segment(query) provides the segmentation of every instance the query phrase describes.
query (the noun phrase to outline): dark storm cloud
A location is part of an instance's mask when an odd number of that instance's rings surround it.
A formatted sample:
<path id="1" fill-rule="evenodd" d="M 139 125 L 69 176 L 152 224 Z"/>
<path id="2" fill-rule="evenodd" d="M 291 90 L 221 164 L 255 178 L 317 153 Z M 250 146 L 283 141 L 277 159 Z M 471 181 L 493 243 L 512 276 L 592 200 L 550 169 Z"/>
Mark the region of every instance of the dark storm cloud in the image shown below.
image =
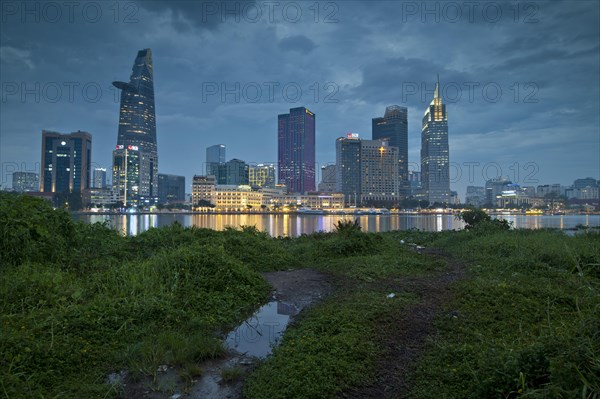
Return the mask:
<path id="1" fill-rule="evenodd" d="M 209 29 L 213 29 L 219 25 L 228 21 L 232 20 L 236 22 L 240 22 L 242 16 L 250 15 L 255 16 L 249 12 L 256 10 L 252 7 L 256 2 L 249 0 L 222 0 L 218 1 L 210 0 L 178 1 L 158 0 L 146 0 L 139 1 L 139 5 L 146 10 L 160 14 L 170 13 L 171 23 L 176 30 L 183 32 L 187 32 L 192 28 Z"/>
<path id="2" fill-rule="evenodd" d="M 567 184 L 577 177 L 599 174 L 599 106 L 600 68 L 598 40 L 599 7 L 597 2 L 501 2 L 502 18 L 492 23 L 494 6 L 481 1 L 471 22 L 464 7 L 460 19 L 454 20 L 447 2 L 350 1 L 328 2 L 280 2 L 271 15 L 262 2 L 230 1 L 180 1 L 104 2 L 80 1 L 72 22 L 66 19 L 53 23 L 42 15 L 38 22 L 29 15 L 3 13 L 0 28 L 0 61 L 2 89 L 0 124 L 0 155 L 3 166 L 2 185 L 7 182 L 6 165 L 25 163 L 30 170 L 39 159 L 41 129 L 51 129 L 68 132 L 80 129 L 93 133 L 93 162 L 109 168 L 116 139 L 119 106 L 110 82 L 128 79 L 137 50 L 153 48 L 160 172 L 182 174 L 189 178 L 200 171 L 206 146 L 222 142 L 227 145 L 227 159 L 237 157 L 251 162 L 276 161 L 276 116 L 292 107 L 305 106 L 317 113 L 317 159 L 321 165 L 335 160 L 334 139 L 351 130 L 370 138 L 371 118 L 382 115 L 386 105 L 399 104 L 409 108 L 409 163 L 419 163 L 421 119 L 439 73 L 449 115 L 451 161 L 461 164 L 469 161 L 512 163 L 538 162 L 542 182 Z M 51 84 L 62 86 L 70 82 L 78 83 L 72 101 L 65 90 L 57 101 L 51 101 Z M 86 83 L 102 88 L 102 97 L 95 100 L 81 91 Z M 452 186 L 463 196 L 467 182 L 463 179 Z M 98 21 L 91 19 L 96 4 L 103 10 Z M 22 84 L 28 90 L 40 86 L 36 94 L 23 93 Z M 297 99 L 292 96 L 296 84 L 303 91 Z M 492 96 L 498 86 L 503 91 L 499 99 Z M 302 17 L 296 22 L 292 18 L 299 9 Z M 42 8 L 45 2 L 29 2 Z M 252 12 L 260 8 L 260 19 Z"/>
<path id="3" fill-rule="evenodd" d="M 277 46 L 283 51 L 296 51 L 305 54 L 307 54 L 317 47 L 315 43 L 311 40 L 305 36 L 301 35 L 297 35 L 282 39 Z"/>

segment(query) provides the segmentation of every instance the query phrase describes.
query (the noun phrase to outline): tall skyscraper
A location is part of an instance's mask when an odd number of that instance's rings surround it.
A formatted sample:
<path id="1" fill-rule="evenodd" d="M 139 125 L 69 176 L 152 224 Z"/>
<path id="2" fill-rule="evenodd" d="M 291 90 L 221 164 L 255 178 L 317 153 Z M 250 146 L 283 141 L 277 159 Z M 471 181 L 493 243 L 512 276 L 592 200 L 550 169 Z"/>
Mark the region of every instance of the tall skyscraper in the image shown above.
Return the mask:
<path id="1" fill-rule="evenodd" d="M 93 180 L 93 187 L 96 188 L 102 188 L 102 189 L 106 188 L 106 168 L 96 168 L 94 169 Z"/>
<path id="2" fill-rule="evenodd" d="M 278 165 L 279 171 L 278 180 L 280 184 L 285 184 L 289 191 L 299 193 L 303 193 L 311 191 L 315 191 L 315 123 L 316 115 L 304 107 L 291 108 L 289 114 L 282 114 L 278 116 Z"/>
<path id="3" fill-rule="evenodd" d="M 408 129 L 407 108 L 396 105 L 386 107 L 384 117 L 372 118 L 372 140 L 386 140 L 390 146 L 397 147 L 399 156 L 398 168 L 399 182 L 399 189 L 402 196 L 408 196 L 410 193 L 410 184 L 408 178 Z"/>
<path id="4" fill-rule="evenodd" d="M 218 175 L 218 166 L 225 163 L 226 155 L 226 148 L 224 144 L 218 144 L 206 148 L 206 175 Z"/>
<path id="5" fill-rule="evenodd" d="M 348 133 L 346 137 L 341 137 L 336 140 L 336 191 L 344 194 L 345 203 L 349 205 L 360 205 L 361 195 L 362 191 L 361 186 L 361 141 L 358 134 Z"/>
<path id="6" fill-rule="evenodd" d="M 45 192 L 61 193 L 70 192 L 80 192 L 85 189 L 89 188 L 91 177 L 91 159 L 92 137 L 89 133 L 80 131 L 69 134 L 63 134 L 56 132 L 42 130 L 42 164 L 40 182 L 40 191 Z"/>
<path id="7" fill-rule="evenodd" d="M 431 204 L 436 203 L 450 203 L 449 164 L 448 124 L 446 108 L 439 93 L 439 76 L 436 85 L 433 99 L 426 110 L 422 121 L 421 160 L 421 182 L 422 192 L 425 197 Z"/>
<path id="8" fill-rule="evenodd" d="M 130 201 L 137 202 L 141 197 L 148 198 L 158 198 L 158 163 L 154 98 L 152 53 L 150 49 L 139 50 L 133 66 L 130 82 L 113 82 L 114 86 L 121 90 L 120 112 L 117 147 L 113 154 L 113 183 L 117 180 L 114 175 L 121 173 L 121 177 L 129 178 L 130 173 L 123 174 L 119 169 L 119 163 L 123 166 L 123 150 L 127 152 L 128 163 L 136 157 L 139 164 L 133 168 L 138 170 L 137 181 L 127 183 L 131 188 L 135 187 L 136 197 L 129 197 Z M 139 154 L 133 154 L 132 150 Z"/>

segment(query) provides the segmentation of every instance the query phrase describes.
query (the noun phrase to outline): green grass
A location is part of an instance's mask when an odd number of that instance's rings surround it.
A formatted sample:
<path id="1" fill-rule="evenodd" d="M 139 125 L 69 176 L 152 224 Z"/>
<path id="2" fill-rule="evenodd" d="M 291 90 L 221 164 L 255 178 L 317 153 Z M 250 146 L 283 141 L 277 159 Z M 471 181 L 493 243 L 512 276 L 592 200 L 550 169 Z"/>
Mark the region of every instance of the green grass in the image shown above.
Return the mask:
<path id="1" fill-rule="evenodd" d="M 296 238 L 272 238 L 250 226 L 221 232 L 178 225 L 149 230 L 134 237 L 123 237 L 105 225 L 74 223 L 66 212 L 52 209 L 44 200 L 0 193 L 0 396 L 42 398 L 108 398 L 118 396 L 120 388 L 107 385 L 106 376 L 113 371 L 128 370 L 134 378 L 155 378 L 158 365 L 171 364 L 188 384 L 202 373 L 202 360 L 223 356 L 222 336 L 265 302 L 270 288 L 259 272 L 311 267 L 331 275 L 336 291 L 332 296 L 302 313 L 284 334 L 280 346 L 247 377 L 244 394 L 250 398 L 315 398 L 343 396 L 343 391 L 372 382 L 377 375 L 378 358 L 387 354 L 381 337 L 393 337 L 396 317 L 424 298 L 409 292 L 397 292 L 394 299 L 386 298 L 393 286 L 406 278 L 426 278 L 447 271 L 446 262 L 411 250 L 408 242 L 444 250 L 467 265 L 469 276 L 451 287 L 453 299 L 440 309 L 435 324 L 439 334 L 432 336 L 410 382 L 412 398 L 598 398 L 600 394 L 600 235 L 594 232 L 571 237 L 552 230 L 505 230 L 493 224 L 484 224 L 465 231 L 433 233 L 410 231 L 375 234 L 363 233 L 351 223 L 341 225 L 336 233 L 315 233 Z M 222 377 L 225 382 L 245 378 L 235 369 L 225 369 Z"/>
<path id="2" fill-rule="evenodd" d="M 378 324 L 383 317 L 401 311 L 406 305 L 416 301 L 413 295 L 400 295 L 392 299 L 387 298 L 385 293 L 376 290 L 371 292 L 342 293 L 307 311 L 295 327 L 288 329 L 281 343 L 270 357 L 250 377 L 245 386 L 245 395 L 249 398 L 317 398 L 332 397 L 347 388 L 358 385 L 374 377 L 376 358 L 383 353 L 378 346 Z"/>
<path id="3" fill-rule="evenodd" d="M 454 301 L 448 305 L 448 309 L 459 310 L 459 318 L 440 318 L 436 324 L 441 334 L 429 342 L 428 350 L 414 379 L 413 398 L 590 398 L 600 396 L 600 295 L 599 291 L 600 243 L 599 234 L 587 234 L 570 237 L 554 231 L 532 231 L 522 230 L 480 235 L 469 232 L 441 235 L 437 243 L 461 258 L 469 261 L 471 278 L 454 287 Z"/>

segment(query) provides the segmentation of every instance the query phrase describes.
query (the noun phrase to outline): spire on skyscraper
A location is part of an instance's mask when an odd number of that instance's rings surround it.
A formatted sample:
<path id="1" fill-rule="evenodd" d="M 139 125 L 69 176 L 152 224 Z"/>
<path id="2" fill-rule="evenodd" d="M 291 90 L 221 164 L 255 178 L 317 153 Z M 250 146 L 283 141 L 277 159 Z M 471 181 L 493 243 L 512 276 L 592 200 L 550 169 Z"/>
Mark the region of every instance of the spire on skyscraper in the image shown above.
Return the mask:
<path id="1" fill-rule="evenodd" d="M 434 98 L 439 98 L 439 74 L 437 74 L 437 80 L 434 94 Z"/>

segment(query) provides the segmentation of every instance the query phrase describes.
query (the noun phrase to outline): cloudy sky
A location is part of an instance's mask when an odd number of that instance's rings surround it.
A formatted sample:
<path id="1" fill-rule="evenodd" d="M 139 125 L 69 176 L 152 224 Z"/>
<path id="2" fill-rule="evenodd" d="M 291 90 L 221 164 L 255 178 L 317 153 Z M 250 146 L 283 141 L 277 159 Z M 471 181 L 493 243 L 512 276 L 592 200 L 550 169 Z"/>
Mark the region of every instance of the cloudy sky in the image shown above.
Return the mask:
<path id="1" fill-rule="evenodd" d="M 409 107 L 409 161 L 413 170 L 419 168 L 421 119 L 430 100 L 438 73 L 448 111 L 452 187 L 463 199 L 466 185 L 482 185 L 485 179 L 502 174 L 525 186 L 549 183 L 571 184 L 577 177 L 600 177 L 600 14 L 598 1 L 507 2 L 333 1 L 329 2 L 237 1 L 37 2 L 3 1 L 0 28 L 0 78 L 1 82 L 0 147 L 3 186 L 10 186 L 10 174 L 16 170 L 39 170 L 42 129 L 70 132 L 84 129 L 93 135 L 93 164 L 110 168 L 111 152 L 116 144 L 119 103 L 111 81 L 128 80 L 137 50 L 148 47 L 153 50 L 159 160 L 159 172 L 185 175 L 189 186 L 193 175 L 202 173 L 206 147 L 220 142 L 227 146 L 227 159 L 239 158 L 251 163 L 277 161 L 276 115 L 304 105 L 317 114 L 317 160 L 320 165 L 335 161 L 334 139 L 351 131 L 366 139 L 371 137 L 371 118 L 383 115 L 386 105 L 397 104 Z"/>

